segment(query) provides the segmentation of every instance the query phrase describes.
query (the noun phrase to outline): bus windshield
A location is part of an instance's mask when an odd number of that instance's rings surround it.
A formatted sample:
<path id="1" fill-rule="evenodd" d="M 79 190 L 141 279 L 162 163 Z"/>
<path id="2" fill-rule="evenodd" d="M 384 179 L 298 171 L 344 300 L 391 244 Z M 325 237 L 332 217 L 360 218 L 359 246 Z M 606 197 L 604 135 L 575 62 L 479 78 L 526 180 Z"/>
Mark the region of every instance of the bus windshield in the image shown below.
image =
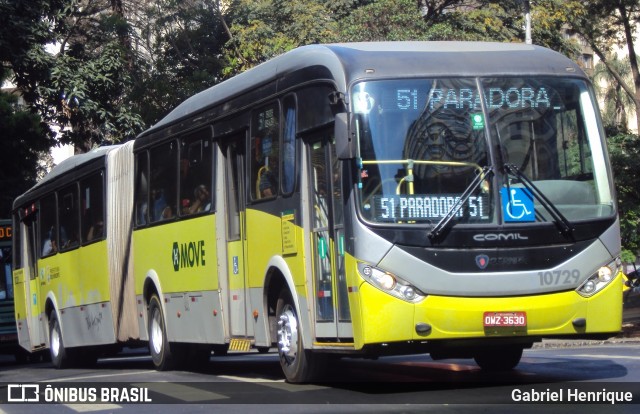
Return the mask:
<path id="1" fill-rule="evenodd" d="M 614 214 L 613 200 L 601 133 L 597 125 L 593 97 L 585 81 L 569 78 L 506 77 L 481 79 L 471 78 L 412 79 L 358 82 L 351 91 L 358 140 L 359 194 L 360 211 L 365 219 L 379 223 L 436 223 L 454 210 L 453 221 L 460 223 L 476 223 L 481 224 L 516 221 L 553 221 L 548 204 L 539 205 L 538 198 L 532 196 L 522 178 L 534 185 L 567 220 L 574 221 L 608 217 Z M 489 166 L 495 175 L 484 178 Z M 473 187 L 472 194 L 461 197 Z M 529 204 L 523 204 L 522 199 L 529 199 Z"/>

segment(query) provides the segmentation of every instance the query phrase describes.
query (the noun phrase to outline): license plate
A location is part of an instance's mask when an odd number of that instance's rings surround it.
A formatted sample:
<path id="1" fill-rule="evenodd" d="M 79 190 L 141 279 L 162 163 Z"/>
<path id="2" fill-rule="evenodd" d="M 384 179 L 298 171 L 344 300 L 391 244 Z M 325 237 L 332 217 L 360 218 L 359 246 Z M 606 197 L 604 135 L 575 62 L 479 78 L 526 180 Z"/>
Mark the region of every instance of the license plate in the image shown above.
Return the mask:
<path id="1" fill-rule="evenodd" d="M 526 312 L 485 312 L 483 316 L 483 323 L 484 327 L 523 327 L 527 325 Z"/>

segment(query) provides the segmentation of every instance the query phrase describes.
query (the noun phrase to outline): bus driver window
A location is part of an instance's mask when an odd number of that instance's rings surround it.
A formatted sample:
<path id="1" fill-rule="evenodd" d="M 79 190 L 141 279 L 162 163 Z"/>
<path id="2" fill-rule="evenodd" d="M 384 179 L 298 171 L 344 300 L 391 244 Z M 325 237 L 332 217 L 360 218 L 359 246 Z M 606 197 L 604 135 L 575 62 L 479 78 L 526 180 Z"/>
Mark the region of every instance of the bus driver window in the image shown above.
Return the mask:
<path id="1" fill-rule="evenodd" d="M 257 200 L 275 197 L 278 191 L 279 181 L 279 159 L 280 149 L 279 134 L 278 105 L 274 104 L 254 113 L 251 143 L 251 150 L 253 155 L 252 170 L 252 177 L 255 184 L 253 191 L 253 198 Z"/>

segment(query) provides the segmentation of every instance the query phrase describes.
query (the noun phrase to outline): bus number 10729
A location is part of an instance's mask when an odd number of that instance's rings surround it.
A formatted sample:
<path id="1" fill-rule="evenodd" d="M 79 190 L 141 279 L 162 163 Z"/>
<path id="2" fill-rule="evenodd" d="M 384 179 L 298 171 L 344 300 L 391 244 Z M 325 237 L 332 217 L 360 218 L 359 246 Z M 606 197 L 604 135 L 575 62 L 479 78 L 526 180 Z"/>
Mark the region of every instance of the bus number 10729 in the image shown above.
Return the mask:
<path id="1" fill-rule="evenodd" d="M 540 286 L 546 286 L 553 285 L 551 286 L 562 285 L 574 285 L 578 283 L 580 279 L 580 271 L 577 269 L 566 269 L 562 270 L 556 270 L 552 271 L 538 272 Z"/>

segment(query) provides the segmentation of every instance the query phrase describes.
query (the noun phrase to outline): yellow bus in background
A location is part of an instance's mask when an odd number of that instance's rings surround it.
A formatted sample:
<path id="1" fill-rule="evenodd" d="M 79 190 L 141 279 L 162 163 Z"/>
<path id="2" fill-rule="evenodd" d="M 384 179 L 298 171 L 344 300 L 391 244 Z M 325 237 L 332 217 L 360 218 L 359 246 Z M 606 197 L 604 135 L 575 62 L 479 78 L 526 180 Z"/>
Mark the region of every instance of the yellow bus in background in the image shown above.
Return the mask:
<path id="1" fill-rule="evenodd" d="M 610 167 L 592 85 L 576 64 L 557 53 L 532 45 L 461 42 L 383 42 L 305 46 L 287 53 L 191 97 L 132 142 L 75 157 L 15 201 L 16 255 L 14 275 L 20 344 L 30 351 L 49 347 L 56 367 L 92 360 L 110 345 L 147 342 L 155 367 L 160 370 L 208 361 L 212 351 L 277 349 L 285 378 L 292 383 L 318 379 L 329 357 L 429 353 L 434 358 L 474 358 L 483 369 L 511 369 L 519 363 L 523 350 L 544 338 L 604 338 L 619 333 L 622 319 L 622 284 L 619 225 Z M 104 233 L 95 239 L 88 232 L 96 218 L 102 218 Z M 46 254 L 43 248 L 49 235 L 57 246 Z"/>
<path id="2" fill-rule="evenodd" d="M 15 313 L 20 345 L 32 353 L 49 348 L 53 364 L 59 368 L 95 362 L 100 353 L 137 335 L 126 330 L 128 326 L 136 326 L 124 318 L 130 308 L 135 309 L 133 276 L 130 270 L 130 238 L 132 222 L 131 211 L 133 204 L 133 142 L 119 146 L 105 147 L 67 159 L 57 166 L 42 180 L 15 201 L 14 222 L 14 274 Z"/>

